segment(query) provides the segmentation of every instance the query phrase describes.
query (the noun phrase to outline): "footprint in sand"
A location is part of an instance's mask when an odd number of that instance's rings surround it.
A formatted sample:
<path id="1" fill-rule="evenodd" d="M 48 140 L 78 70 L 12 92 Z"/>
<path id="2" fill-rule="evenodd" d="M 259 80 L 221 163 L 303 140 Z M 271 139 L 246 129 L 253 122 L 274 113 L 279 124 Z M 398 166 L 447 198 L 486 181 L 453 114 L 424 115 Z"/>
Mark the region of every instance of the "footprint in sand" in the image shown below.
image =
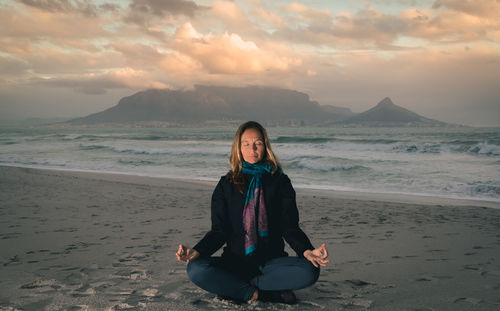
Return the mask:
<path id="1" fill-rule="evenodd" d="M 420 282 L 430 282 L 434 280 L 430 277 L 422 276 L 424 277 L 420 277 L 416 279 L 415 280 L 415 281 Z"/>
<path id="2" fill-rule="evenodd" d="M 463 254 L 466 256 L 470 256 L 475 255 L 478 253 L 476 252 L 468 252 Z"/>
<path id="3" fill-rule="evenodd" d="M 71 293 L 71 296 L 76 297 L 83 297 L 95 295 L 96 293 L 95 289 L 89 285 L 85 285 L 75 290 L 75 292 Z"/>
<path id="4" fill-rule="evenodd" d="M 369 300 L 362 299 L 358 298 L 354 298 L 356 299 L 349 300 L 345 302 L 342 303 L 342 307 L 350 309 L 351 308 L 357 308 L 361 307 L 362 308 L 369 309 L 373 303 L 373 301 Z"/>
<path id="5" fill-rule="evenodd" d="M 474 298 L 466 297 L 461 297 L 459 298 L 458 298 L 453 301 L 454 303 L 465 304 L 477 305 L 481 303 L 482 301 L 482 300 Z"/>
<path id="6" fill-rule="evenodd" d="M 26 290 L 30 290 L 35 291 L 39 293 L 48 293 L 57 291 L 64 287 L 63 286 L 63 285 L 59 283 L 55 280 L 53 279 L 49 279 L 51 280 L 36 280 L 26 284 L 20 286 L 20 289 Z"/>
<path id="7" fill-rule="evenodd" d="M 158 289 L 153 288 L 149 288 L 144 290 L 143 290 L 140 292 L 142 296 L 147 297 L 154 297 L 158 296 Z"/>
<path id="8" fill-rule="evenodd" d="M 22 233 L 15 232 L 12 232 L 8 233 L 0 234 L 0 239 L 9 239 L 16 238 L 22 235 L 20 234 Z"/>
<path id="9" fill-rule="evenodd" d="M 69 311 L 90 311 L 89 306 L 85 305 L 75 305 L 71 306 L 64 310 Z"/>
<path id="10" fill-rule="evenodd" d="M 479 266 L 471 264 L 467 265 L 465 265 L 464 268 L 466 270 L 474 270 L 476 271 L 482 269 Z"/>
<path id="11" fill-rule="evenodd" d="M 372 283 L 365 281 L 357 279 L 352 279 L 354 280 L 346 280 L 345 282 L 349 284 L 350 285 L 354 288 L 358 288 L 363 287 L 369 285 L 374 285 L 374 283 Z"/>
<path id="12" fill-rule="evenodd" d="M 17 255 L 14 256 L 8 259 L 8 261 L 3 264 L 3 266 L 7 266 L 18 265 L 22 264 L 22 263 L 19 256 Z"/>
<path id="13" fill-rule="evenodd" d="M 439 249 L 431 249 L 426 252 L 433 253 L 439 253 L 444 252 L 447 250 Z"/>
<path id="14" fill-rule="evenodd" d="M 127 303 L 118 303 L 108 310 L 135 310 L 137 309 L 136 306 L 131 305 Z"/>
<path id="15" fill-rule="evenodd" d="M 481 276 L 492 277 L 500 278 L 500 270 L 496 270 L 498 271 L 483 271 L 481 274 Z"/>
<path id="16" fill-rule="evenodd" d="M 453 279 L 453 276 L 445 275 L 433 275 L 432 278 L 440 280 L 444 280 Z"/>

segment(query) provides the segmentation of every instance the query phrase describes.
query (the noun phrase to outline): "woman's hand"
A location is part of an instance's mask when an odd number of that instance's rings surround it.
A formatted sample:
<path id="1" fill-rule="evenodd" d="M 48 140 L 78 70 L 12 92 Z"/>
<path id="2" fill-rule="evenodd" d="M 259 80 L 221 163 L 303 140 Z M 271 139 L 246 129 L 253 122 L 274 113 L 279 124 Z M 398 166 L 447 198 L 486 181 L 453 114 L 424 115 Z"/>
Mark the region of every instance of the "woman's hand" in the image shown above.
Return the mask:
<path id="1" fill-rule="evenodd" d="M 324 245 L 323 243 L 320 247 L 313 250 L 307 250 L 303 252 L 304 257 L 308 260 L 316 267 L 323 266 L 325 266 L 331 261 L 327 259 L 328 255 L 328 254 L 325 243 Z"/>
<path id="2" fill-rule="evenodd" d="M 180 243 L 178 250 L 176 254 L 178 261 L 184 262 L 188 262 L 192 261 L 196 259 L 200 256 L 199 252 L 193 249 L 188 248 L 181 244 Z"/>

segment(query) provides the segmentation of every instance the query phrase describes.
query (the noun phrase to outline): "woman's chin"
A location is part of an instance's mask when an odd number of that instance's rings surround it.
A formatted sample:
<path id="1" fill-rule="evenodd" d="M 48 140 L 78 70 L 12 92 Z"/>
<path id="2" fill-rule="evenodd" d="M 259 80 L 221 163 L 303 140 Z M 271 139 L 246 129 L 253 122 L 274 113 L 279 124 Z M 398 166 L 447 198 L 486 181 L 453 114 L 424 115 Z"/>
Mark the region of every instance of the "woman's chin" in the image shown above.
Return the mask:
<path id="1" fill-rule="evenodd" d="M 259 163 L 262 159 L 257 158 L 253 158 L 251 159 L 249 160 L 251 161 L 245 161 L 252 164 L 254 164 Z"/>

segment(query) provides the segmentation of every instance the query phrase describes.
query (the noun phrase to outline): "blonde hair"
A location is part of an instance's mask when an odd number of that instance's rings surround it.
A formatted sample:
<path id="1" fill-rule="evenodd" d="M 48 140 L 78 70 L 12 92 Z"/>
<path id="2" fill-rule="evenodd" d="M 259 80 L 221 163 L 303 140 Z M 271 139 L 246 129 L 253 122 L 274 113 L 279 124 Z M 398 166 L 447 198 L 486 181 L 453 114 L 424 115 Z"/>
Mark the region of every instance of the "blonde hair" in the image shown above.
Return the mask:
<path id="1" fill-rule="evenodd" d="M 273 152 L 270 143 L 266 130 L 262 125 L 255 121 L 249 121 L 240 125 L 234 136 L 233 142 L 230 155 L 230 161 L 231 169 L 226 175 L 239 192 L 243 193 L 244 181 L 242 170 L 243 157 L 241 151 L 241 135 L 248 129 L 255 129 L 260 133 L 264 141 L 265 151 L 262 161 L 270 164 L 273 168 L 272 173 L 274 174 L 281 166 Z"/>

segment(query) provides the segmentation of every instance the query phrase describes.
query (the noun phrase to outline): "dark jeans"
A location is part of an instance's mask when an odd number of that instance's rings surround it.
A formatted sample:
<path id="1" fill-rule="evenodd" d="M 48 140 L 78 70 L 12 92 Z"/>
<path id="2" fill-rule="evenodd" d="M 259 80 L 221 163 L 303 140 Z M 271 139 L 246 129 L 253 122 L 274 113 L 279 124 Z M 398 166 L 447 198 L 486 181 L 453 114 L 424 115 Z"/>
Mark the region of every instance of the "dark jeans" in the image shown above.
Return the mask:
<path id="1" fill-rule="evenodd" d="M 187 273 L 192 282 L 201 288 L 209 292 L 234 299 L 246 301 L 250 299 L 257 288 L 263 290 L 296 290 L 310 286 L 316 282 L 319 276 L 320 268 L 315 268 L 309 261 L 303 258 L 293 257 L 281 257 L 270 260 L 260 267 L 261 274 L 252 279 L 255 286 L 251 285 L 249 280 L 245 280 L 228 270 L 227 265 L 221 257 L 212 257 L 208 258 L 201 258 L 190 262 L 187 266 Z"/>

